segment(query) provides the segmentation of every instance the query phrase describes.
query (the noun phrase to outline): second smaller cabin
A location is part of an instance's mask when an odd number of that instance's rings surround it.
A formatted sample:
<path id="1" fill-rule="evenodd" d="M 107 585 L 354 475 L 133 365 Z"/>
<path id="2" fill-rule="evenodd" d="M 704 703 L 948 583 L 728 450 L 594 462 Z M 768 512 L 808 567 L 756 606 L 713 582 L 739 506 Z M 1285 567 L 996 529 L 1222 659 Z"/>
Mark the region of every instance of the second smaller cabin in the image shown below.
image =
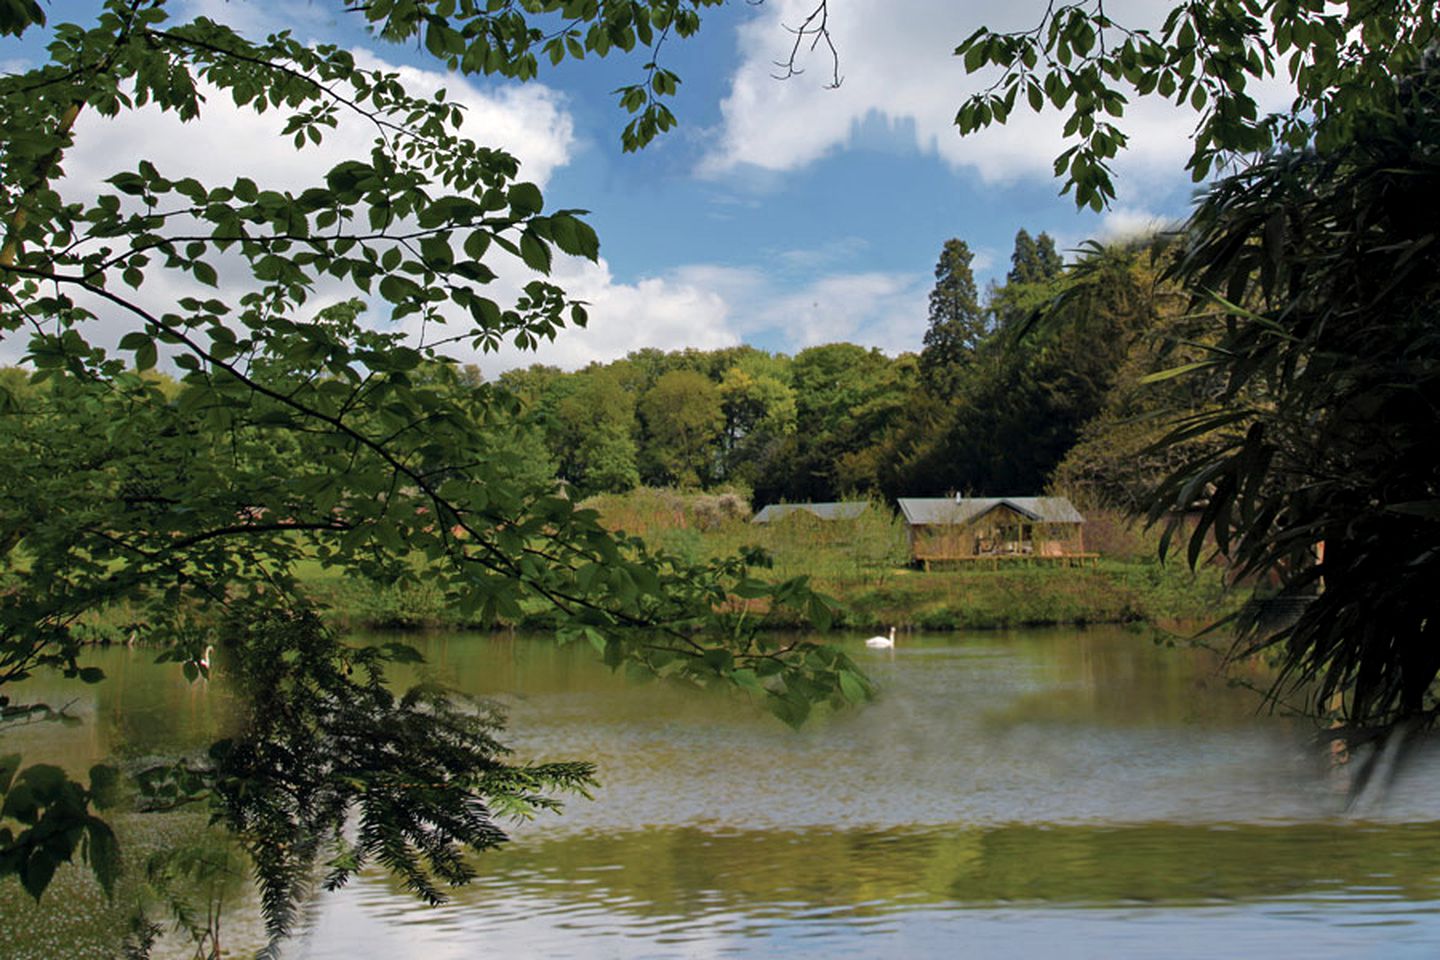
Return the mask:
<path id="1" fill-rule="evenodd" d="M 782 520 L 799 512 L 806 513 L 825 521 L 858 519 L 864 512 L 868 505 L 867 501 L 849 501 L 847 502 L 791 503 L 770 504 L 758 511 L 752 519 L 751 523 L 764 524 Z"/>

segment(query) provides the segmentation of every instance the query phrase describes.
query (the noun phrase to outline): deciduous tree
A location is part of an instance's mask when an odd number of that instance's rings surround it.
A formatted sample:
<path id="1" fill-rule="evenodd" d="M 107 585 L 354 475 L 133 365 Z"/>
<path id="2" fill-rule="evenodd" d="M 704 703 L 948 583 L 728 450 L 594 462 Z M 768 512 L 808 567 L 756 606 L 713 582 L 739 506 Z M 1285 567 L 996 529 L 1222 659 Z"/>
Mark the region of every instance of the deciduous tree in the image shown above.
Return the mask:
<path id="1" fill-rule="evenodd" d="M 645 424 L 646 441 L 645 454 L 658 473 L 655 479 L 688 487 L 700 486 L 711 479 L 719 457 L 719 445 L 725 421 L 719 388 L 700 372 L 684 369 L 667 372 L 641 397 L 639 409 Z"/>
<path id="2" fill-rule="evenodd" d="M 413 97 L 392 73 L 360 66 L 349 51 L 280 34 L 259 41 L 205 17 L 177 23 L 164 0 L 108 0 L 91 23 L 56 25 L 45 64 L 0 78 L 0 335 L 24 342 L 38 406 L 7 407 L 0 495 L 5 584 L 0 596 L 0 675 L 6 719 L 16 716 L 11 684 L 49 666 L 91 683 L 103 678 L 78 661 L 86 620 L 108 605 L 131 603 L 145 622 L 146 639 L 193 677 L 207 670 L 209 644 L 232 660 L 251 707 L 241 731 L 206 755 L 149 770 L 140 782 L 150 804 L 209 802 L 255 860 L 267 925 L 277 940 L 289 930 L 304 879 L 324 856 L 334 886 L 374 859 L 427 899 L 470 874 L 461 853 L 499 842 L 496 813 L 552 806 L 554 792 L 584 784 L 587 769 L 508 765 L 489 725 L 425 690 L 393 695 L 383 681 L 385 663 L 414 655 L 401 645 L 357 650 L 320 625 L 294 572 L 299 559 L 390 583 L 423 576 L 468 616 L 489 622 L 544 602 L 565 618 L 564 636 L 595 644 L 608 661 L 751 690 L 795 723 L 818 701 L 843 701 L 866 687 L 840 652 L 731 630 L 706 631 L 735 593 L 803 606 L 824 622 L 830 608 L 800 581 L 767 586 L 736 559 L 695 567 L 603 530 L 594 517 L 496 457 L 491 425 L 512 422 L 517 400 L 495 385 L 459 385 L 449 346 L 531 345 L 585 319 L 584 308 L 544 278 L 558 254 L 596 258 L 599 241 L 578 210 L 550 210 L 509 153 L 459 135 L 463 109 L 440 96 Z M 98 194 L 80 194 L 63 177 L 80 113 L 110 116 L 147 104 L 190 121 L 205 116 L 208 97 L 283 117 L 284 137 L 306 151 L 352 122 L 375 133 L 370 151 L 340 161 L 303 189 L 282 190 L 244 176 L 218 183 L 175 174 L 142 157 L 121 156 Z M 422 40 L 430 54 L 453 68 L 526 79 L 546 60 L 648 46 L 695 32 L 705 0 L 642 4 L 363 4 L 346 7 L 388 41 Z M 100 809 L 115 779 L 106 767 L 75 783 L 51 766 L 7 756 L 0 765 L 0 866 L 39 897 L 59 864 L 83 854 L 107 886 L 117 864 Z M 625 143 L 637 147 L 673 121 L 659 99 L 674 91 L 675 76 L 652 62 L 620 100 L 635 115 Z M 322 312 L 315 291 L 322 281 L 371 297 L 388 320 L 413 320 L 428 336 L 413 340 L 351 312 Z M 35 30 L 45 9 L 28 2 L 0 5 L 0 32 Z M 501 264 L 535 274 L 512 302 L 488 292 Z M 100 320 L 125 328 L 116 353 L 91 335 Z M 179 390 L 164 390 L 147 373 L 163 362 L 180 374 Z M 352 812 L 360 817 L 359 839 L 343 832 Z"/>

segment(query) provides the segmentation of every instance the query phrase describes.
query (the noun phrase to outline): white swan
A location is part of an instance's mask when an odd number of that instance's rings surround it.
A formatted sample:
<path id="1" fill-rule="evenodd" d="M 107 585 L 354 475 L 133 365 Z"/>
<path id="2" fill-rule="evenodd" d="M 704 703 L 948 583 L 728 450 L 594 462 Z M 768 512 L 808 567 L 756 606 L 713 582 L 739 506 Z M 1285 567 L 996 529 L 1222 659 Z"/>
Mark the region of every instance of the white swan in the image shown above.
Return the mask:
<path id="1" fill-rule="evenodd" d="M 895 643 L 895 637 L 896 627 L 890 627 L 889 636 L 875 636 L 866 640 L 866 646 L 873 648 L 893 648 Z"/>

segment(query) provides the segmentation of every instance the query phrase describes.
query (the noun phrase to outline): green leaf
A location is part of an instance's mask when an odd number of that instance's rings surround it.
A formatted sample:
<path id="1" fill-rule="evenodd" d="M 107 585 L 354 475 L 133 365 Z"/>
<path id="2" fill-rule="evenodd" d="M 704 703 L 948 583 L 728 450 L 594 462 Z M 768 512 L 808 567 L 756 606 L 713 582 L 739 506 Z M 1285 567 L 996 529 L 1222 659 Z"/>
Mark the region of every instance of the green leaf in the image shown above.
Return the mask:
<path id="1" fill-rule="evenodd" d="M 1162 382 L 1200 370 L 1214 368 L 1219 361 L 1212 359 L 1207 360 L 1191 362 L 1146 375 L 1140 378 L 1139 382 L 1143 384 L 1149 384 Z"/>
<path id="2" fill-rule="evenodd" d="M 1398 514 L 1418 517 L 1429 520 L 1440 520 L 1440 500 L 1425 500 L 1421 501 L 1412 501 L 1389 504 L 1384 507 L 1386 511 Z"/>
<path id="3" fill-rule="evenodd" d="M 549 246 L 529 232 L 522 234 L 519 247 L 522 259 L 527 266 L 543 274 L 549 274 L 552 262 L 552 256 Z"/>
<path id="4" fill-rule="evenodd" d="M 101 820 L 92 817 L 87 821 L 86 830 L 88 843 L 86 853 L 94 875 L 108 898 L 113 897 L 114 885 L 120 871 L 120 859 L 118 842 L 111 828 Z"/>
<path id="5" fill-rule="evenodd" d="M 0 817 L 16 820 L 24 824 L 33 825 L 38 819 L 40 804 L 33 787 L 22 780 L 14 784 L 6 794 L 4 803 L 0 807 Z"/>
<path id="6" fill-rule="evenodd" d="M 44 26 L 46 22 L 44 10 L 36 0 L 8 0 L 0 6 L 0 35 L 20 36 L 31 26 Z"/>
<path id="7" fill-rule="evenodd" d="M 114 805 L 118 796 L 119 773 L 116 767 L 99 764 L 92 767 L 89 772 L 89 790 L 91 803 L 98 809 L 106 809 Z"/>
<path id="8" fill-rule="evenodd" d="M 135 349 L 134 361 L 137 371 L 142 372 L 154 368 L 158 358 L 157 346 L 153 338 L 147 336 L 142 343 Z"/>
<path id="9" fill-rule="evenodd" d="M 520 218 L 539 213 L 543 207 L 543 196 L 538 186 L 529 182 L 521 182 L 512 185 L 508 191 L 508 203 L 513 216 Z"/>
<path id="10" fill-rule="evenodd" d="M 34 789 L 41 797 L 48 798 L 55 796 L 69 780 L 63 769 L 57 766 L 49 764 L 35 764 L 20 773 L 20 780 Z"/>
<path id="11" fill-rule="evenodd" d="M 839 674 L 839 685 L 844 696 L 851 703 L 862 703 L 868 699 L 868 692 L 862 680 L 850 670 L 841 670 Z"/>
<path id="12" fill-rule="evenodd" d="M 482 259 L 489 247 L 491 240 L 491 236 L 487 230 L 475 230 L 466 236 L 463 247 L 465 254 L 473 260 L 478 261 Z"/>
<path id="13" fill-rule="evenodd" d="M 571 215 L 562 213 L 554 215 L 550 219 L 552 236 L 557 246 L 564 252 L 573 256 L 581 256 L 593 261 L 599 258 L 599 241 L 596 232 L 586 223 Z"/>
<path id="14" fill-rule="evenodd" d="M 23 888 L 38 902 L 49 885 L 61 860 L 51 854 L 47 847 L 34 848 L 22 865 L 20 871 L 20 878 Z"/>
<path id="15" fill-rule="evenodd" d="M 447 238 L 440 236 L 433 235 L 423 238 L 420 242 L 421 252 L 426 262 L 426 266 L 436 270 L 448 270 L 454 263 L 453 252 Z"/>
<path id="16" fill-rule="evenodd" d="M 754 669 L 744 668 L 730 672 L 730 681 L 738 687 L 752 693 L 763 693 L 764 689 Z"/>
<path id="17" fill-rule="evenodd" d="M 819 632 L 827 632 L 831 627 L 834 611 L 825 598 L 818 594 L 813 593 L 807 598 L 806 605 L 807 617 Z"/>

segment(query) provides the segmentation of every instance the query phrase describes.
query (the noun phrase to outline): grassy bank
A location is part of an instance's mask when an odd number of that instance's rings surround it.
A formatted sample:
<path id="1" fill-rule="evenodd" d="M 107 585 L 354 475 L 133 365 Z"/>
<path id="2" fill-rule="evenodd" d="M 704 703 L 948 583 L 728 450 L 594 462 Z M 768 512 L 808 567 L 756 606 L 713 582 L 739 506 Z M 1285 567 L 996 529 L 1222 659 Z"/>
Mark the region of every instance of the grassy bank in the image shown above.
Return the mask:
<path id="1" fill-rule="evenodd" d="M 805 575 L 840 604 L 838 626 L 860 630 L 895 626 L 936 630 L 1089 623 L 1194 621 L 1216 618 L 1234 601 L 1224 590 L 1219 569 L 1207 567 L 1194 574 L 1179 561 L 1161 565 L 1156 558 L 1154 537 L 1103 511 L 1088 513 L 1087 544 L 1103 554 L 1096 568 L 1076 569 L 1020 566 L 996 570 L 921 571 L 908 568 L 904 526 L 882 506 L 874 505 L 857 520 L 827 523 L 802 514 L 771 525 L 751 525 L 743 499 L 730 495 L 686 495 L 666 490 L 639 490 L 629 494 L 598 497 L 584 504 L 598 510 L 607 525 L 644 536 L 653 545 L 692 560 L 732 554 L 742 547 L 762 547 L 773 559 L 773 579 Z M 458 622 L 438 591 L 425 585 L 398 587 L 349 580 L 317 570 L 305 572 L 306 583 L 330 606 L 337 620 L 351 627 L 486 629 L 497 626 L 546 626 L 548 614 L 540 608 L 517 625 Z M 776 620 L 776 627 L 802 627 L 802 621 Z"/>

